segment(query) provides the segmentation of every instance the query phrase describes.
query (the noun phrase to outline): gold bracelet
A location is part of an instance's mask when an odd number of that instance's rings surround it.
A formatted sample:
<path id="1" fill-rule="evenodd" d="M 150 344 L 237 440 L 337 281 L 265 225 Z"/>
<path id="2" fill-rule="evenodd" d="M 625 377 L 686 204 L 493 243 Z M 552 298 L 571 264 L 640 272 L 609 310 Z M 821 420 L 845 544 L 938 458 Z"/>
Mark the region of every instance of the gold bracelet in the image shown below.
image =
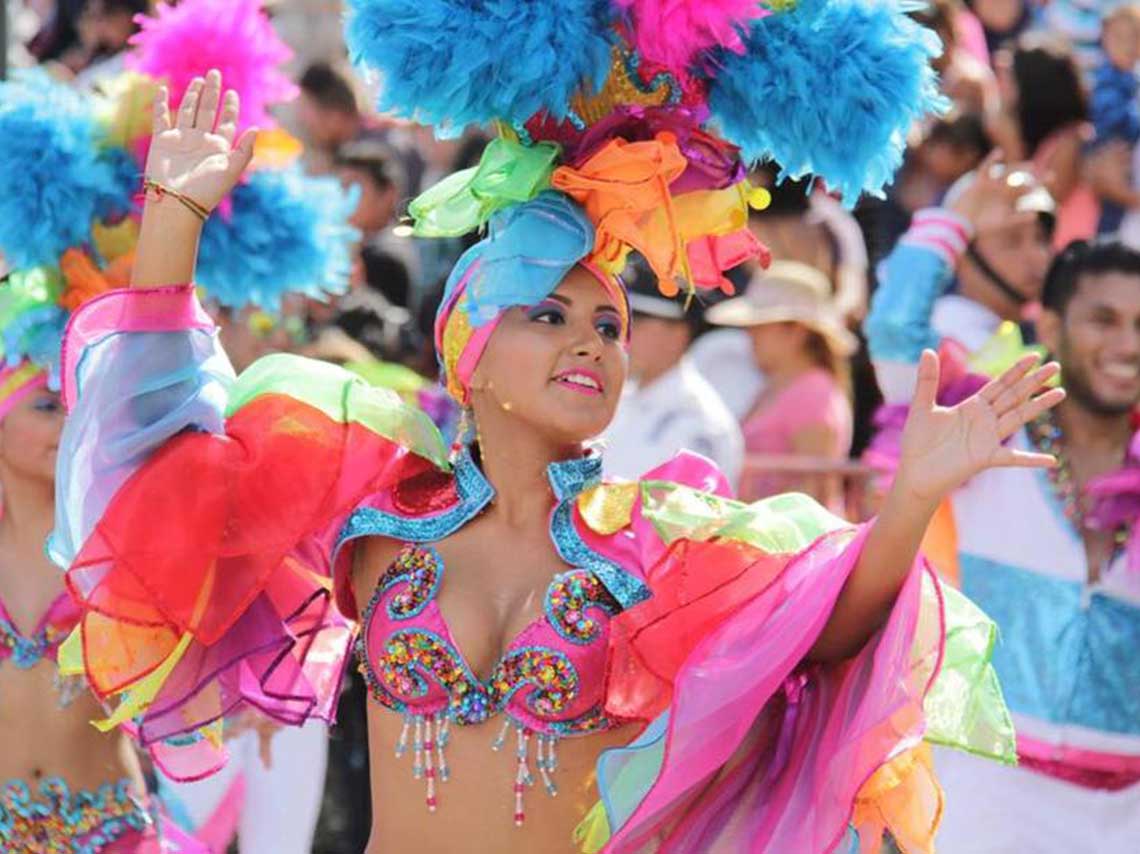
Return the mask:
<path id="1" fill-rule="evenodd" d="M 153 190 L 159 200 L 168 195 L 178 201 L 189 210 L 203 222 L 207 220 L 211 212 L 193 199 L 176 190 L 149 178 L 144 178 L 144 193 L 148 193 Z"/>

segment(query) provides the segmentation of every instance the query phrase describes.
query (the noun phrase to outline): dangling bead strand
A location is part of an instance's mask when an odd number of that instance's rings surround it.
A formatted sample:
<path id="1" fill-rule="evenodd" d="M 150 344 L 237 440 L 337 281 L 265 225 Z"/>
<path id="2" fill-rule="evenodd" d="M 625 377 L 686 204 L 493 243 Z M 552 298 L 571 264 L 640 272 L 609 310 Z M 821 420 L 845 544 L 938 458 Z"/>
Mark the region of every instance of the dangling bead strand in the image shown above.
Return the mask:
<path id="1" fill-rule="evenodd" d="M 439 801 L 439 784 L 449 781 L 450 773 L 445 750 L 450 737 L 451 717 L 446 712 L 422 716 L 409 713 L 404 715 L 402 728 L 395 746 L 395 754 L 399 759 L 407 753 L 410 740 L 413 754 L 413 778 L 426 780 L 426 806 L 431 813 L 437 812 Z M 535 766 L 548 796 L 555 797 L 559 794 L 553 775 L 558 766 L 556 747 L 560 737 L 556 734 L 535 733 L 524 725 L 505 718 L 501 730 L 491 743 L 492 751 L 502 751 L 512 726 L 516 733 L 516 773 L 513 786 L 514 802 L 513 818 L 516 826 L 521 827 L 525 822 L 524 796 L 527 788 L 535 785 L 536 781 L 529 764 L 532 735 L 536 746 Z"/>
<path id="2" fill-rule="evenodd" d="M 426 726 L 426 739 L 423 746 L 424 752 L 424 767 L 427 784 L 426 801 L 429 812 L 435 812 L 438 805 L 436 794 L 436 771 L 433 761 L 433 753 L 437 744 L 435 735 L 438 731 L 438 716 L 427 717 Z"/>
<path id="3" fill-rule="evenodd" d="M 548 743 L 548 770 L 552 773 L 556 771 L 558 767 L 558 763 L 556 751 L 556 746 L 560 737 L 556 735 L 550 735 Z"/>
<path id="4" fill-rule="evenodd" d="M 555 737 L 539 735 L 537 739 L 537 756 L 536 763 L 548 795 L 554 798 L 558 793 L 557 787 L 550 776 L 555 767 L 554 750 Z"/>
<path id="5" fill-rule="evenodd" d="M 413 716 L 410 714 L 405 714 L 402 728 L 395 747 L 395 756 L 397 759 L 401 758 L 406 754 L 409 734 L 412 724 Z"/>
<path id="6" fill-rule="evenodd" d="M 423 726 L 423 719 L 418 716 L 415 719 L 413 774 L 414 779 L 422 779 L 424 767 L 423 760 L 424 749 Z"/>
<path id="7" fill-rule="evenodd" d="M 493 741 L 491 746 L 492 750 L 497 752 L 501 750 L 505 745 L 506 740 L 511 724 L 509 719 L 505 719 L 499 734 Z"/>
<path id="8" fill-rule="evenodd" d="M 448 782 L 450 775 L 449 767 L 446 760 L 445 751 L 449 737 L 450 731 L 450 719 L 445 715 L 439 715 L 437 718 L 437 729 L 436 738 L 439 776 L 440 782 Z"/>
<path id="9" fill-rule="evenodd" d="M 522 827 L 525 821 L 525 813 L 523 803 L 523 797 L 526 786 L 533 785 L 533 779 L 530 774 L 528 764 L 528 758 L 530 731 L 519 725 L 516 755 L 518 762 L 514 791 L 515 799 L 514 819 L 516 827 Z"/>

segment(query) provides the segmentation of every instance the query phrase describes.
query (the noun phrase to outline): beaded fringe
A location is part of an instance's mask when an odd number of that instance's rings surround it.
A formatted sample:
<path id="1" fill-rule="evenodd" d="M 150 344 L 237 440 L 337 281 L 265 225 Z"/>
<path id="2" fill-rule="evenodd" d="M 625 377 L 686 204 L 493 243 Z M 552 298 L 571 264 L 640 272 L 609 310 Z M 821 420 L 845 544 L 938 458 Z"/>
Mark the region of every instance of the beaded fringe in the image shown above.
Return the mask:
<path id="1" fill-rule="evenodd" d="M 445 751 L 450 735 L 451 720 L 444 714 L 424 715 L 405 714 L 402 728 L 395 746 L 395 757 L 400 760 L 407 753 L 410 739 L 413 753 L 412 771 L 414 779 L 426 781 L 426 804 L 429 812 L 436 812 L 439 803 L 437 783 L 446 783 L 451 775 Z M 534 786 L 536 781 L 530 770 L 530 743 L 535 742 L 535 766 L 548 796 L 557 797 L 558 789 L 552 776 L 558 766 L 556 751 L 557 735 L 536 734 L 523 725 L 506 720 L 490 747 L 497 753 L 504 748 L 512 726 L 516 732 L 516 772 L 513 785 L 514 805 L 513 816 L 515 825 L 520 828 L 525 822 L 524 794 L 527 788 Z"/>

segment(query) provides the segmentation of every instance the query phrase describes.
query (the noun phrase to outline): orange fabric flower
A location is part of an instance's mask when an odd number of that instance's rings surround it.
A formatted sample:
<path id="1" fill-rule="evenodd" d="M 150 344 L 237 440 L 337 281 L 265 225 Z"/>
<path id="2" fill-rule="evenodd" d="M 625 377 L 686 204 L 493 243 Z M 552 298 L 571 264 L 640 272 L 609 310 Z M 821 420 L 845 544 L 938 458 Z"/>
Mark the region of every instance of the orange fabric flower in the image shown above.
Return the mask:
<path id="1" fill-rule="evenodd" d="M 110 284 L 95 264 L 85 252 L 76 248 L 70 248 L 61 257 L 60 268 L 66 283 L 66 288 L 59 300 L 60 305 L 70 311 L 74 311 L 89 300 L 111 289 Z"/>
<path id="2" fill-rule="evenodd" d="M 721 190 L 700 190 L 674 196 L 668 188 L 688 167 L 674 135 L 663 131 L 650 141 L 628 142 L 618 137 L 607 143 L 578 168 L 563 166 L 553 172 L 552 185 L 581 204 L 598 231 L 592 260 L 607 272 L 620 273 L 630 249 L 642 253 L 657 277 L 659 290 L 667 296 L 675 296 L 681 288 L 720 288 L 731 293 L 732 287 L 722 272 L 753 257 L 767 264 L 767 249 L 747 232 L 749 205 L 763 206 L 763 199 L 752 199 L 755 192 L 746 181 Z"/>
<path id="3" fill-rule="evenodd" d="M 668 188 L 686 169 L 687 163 L 671 133 L 662 132 L 653 140 L 631 143 L 619 138 L 611 140 L 578 168 L 563 166 L 553 172 L 552 185 L 582 205 L 598 231 L 592 260 L 609 273 L 619 271 L 631 247 L 644 256 L 658 277 L 663 293 L 671 286 L 676 294 L 676 279 L 687 277 L 687 261 L 681 236 L 676 226 L 673 200 Z"/>
<path id="4" fill-rule="evenodd" d="M 863 787 L 857 796 L 852 822 L 859 834 L 861 854 L 879 854 L 883 851 L 882 844 L 884 833 L 889 831 L 902 854 L 923 854 L 934 850 L 934 838 L 941 821 L 943 809 L 943 795 L 934 772 L 930 746 L 922 743 L 896 757 L 877 771 Z"/>

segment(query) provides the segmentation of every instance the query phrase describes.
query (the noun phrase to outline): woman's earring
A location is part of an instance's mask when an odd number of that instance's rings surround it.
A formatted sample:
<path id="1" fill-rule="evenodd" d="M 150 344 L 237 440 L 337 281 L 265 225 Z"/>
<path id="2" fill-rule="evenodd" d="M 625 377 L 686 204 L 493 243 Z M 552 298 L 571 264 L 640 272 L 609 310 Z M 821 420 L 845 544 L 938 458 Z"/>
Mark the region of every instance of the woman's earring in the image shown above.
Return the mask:
<path id="1" fill-rule="evenodd" d="M 457 459 L 466 445 L 468 445 L 472 437 L 474 420 L 473 412 L 470 407 L 464 407 L 461 411 L 457 424 L 454 439 L 451 448 L 451 454 L 452 460 Z"/>

